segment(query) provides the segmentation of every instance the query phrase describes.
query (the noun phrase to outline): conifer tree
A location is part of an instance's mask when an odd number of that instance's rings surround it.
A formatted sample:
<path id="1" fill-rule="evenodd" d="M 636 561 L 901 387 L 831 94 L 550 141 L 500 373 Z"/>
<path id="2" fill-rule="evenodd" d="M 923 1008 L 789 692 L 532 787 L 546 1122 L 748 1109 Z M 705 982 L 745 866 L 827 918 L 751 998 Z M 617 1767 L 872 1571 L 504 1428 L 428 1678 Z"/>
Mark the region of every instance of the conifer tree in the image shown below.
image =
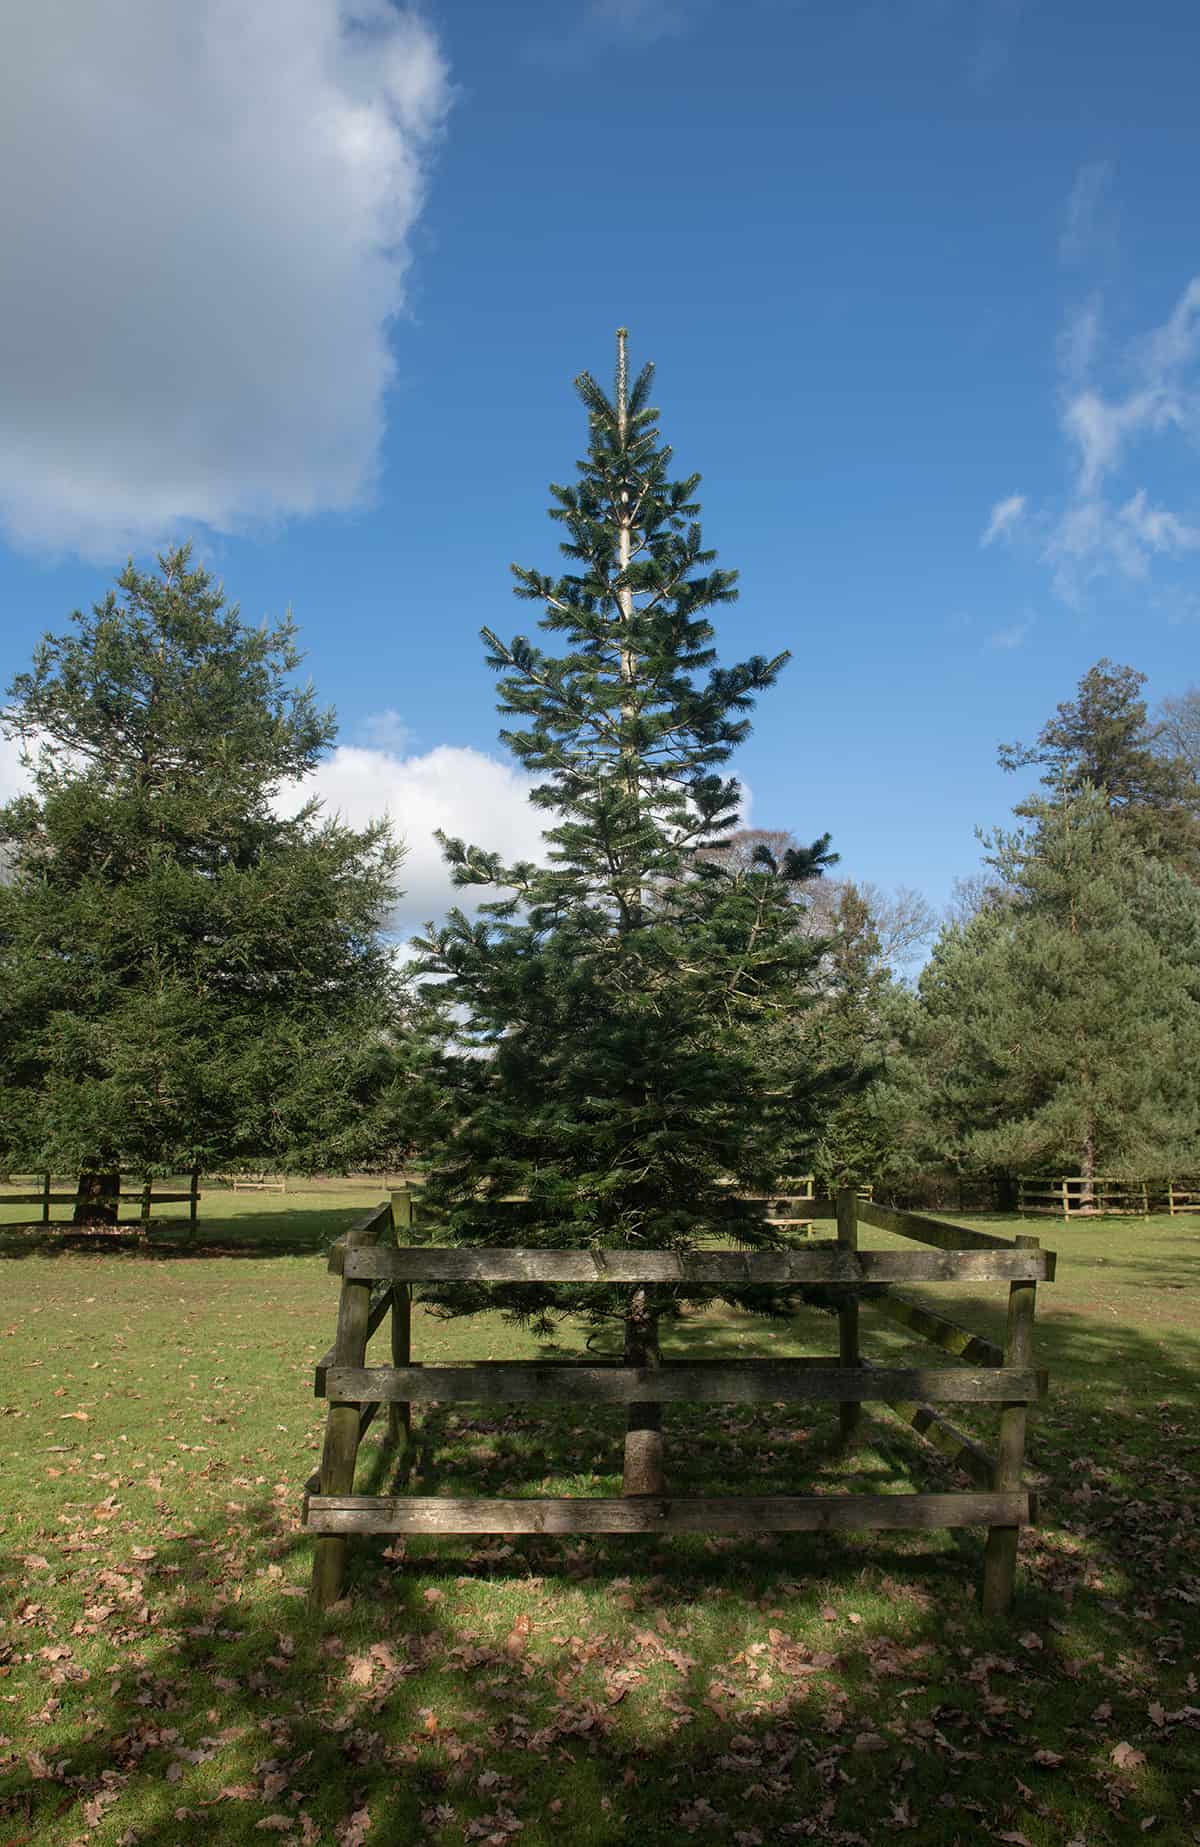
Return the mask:
<path id="1" fill-rule="evenodd" d="M 158 574 L 128 567 L 107 597 L 63 635 L 46 637 L 10 689 L 5 726 L 25 741 L 32 789 L 0 811 L 0 845 L 10 860 L 0 891 L 0 1156 L 11 1169 L 80 1172 L 81 1215 L 112 1218 L 119 1169 L 141 1175 L 251 1161 L 311 1170 L 383 1157 L 397 1138 L 409 1081 L 398 1051 L 406 1029 L 405 999 L 381 927 L 392 900 L 400 855 L 384 824 L 358 833 L 321 817 L 315 802 L 286 819 L 272 805 L 279 788 L 308 774 L 332 738 L 332 719 L 292 677 L 300 659 L 291 622 L 249 628 L 184 547 L 162 557 Z"/>
<path id="2" fill-rule="evenodd" d="M 1161 1176 L 1194 1168 L 1200 1116 L 1194 1075 L 1200 1055 L 1200 899 L 1192 882 L 1136 845 L 1102 793 L 1086 784 L 1056 800 L 1023 804 L 1032 825 L 996 835 L 988 844 L 997 882 L 989 898 L 967 919 L 947 926 L 921 979 L 915 1063 L 923 1075 L 934 1151 L 956 1168 L 1012 1175 L 1041 1172 Z"/>
<path id="3" fill-rule="evenodd" d="M 1056 795 L 1069 794 L 1088 786 L 1100 792 L 1110 811 L 1124 820 L 1133 839 L 1147 851 L 1167 857 L 1195 876 L 1200 869 L 1200 785 L 1185 752 L 1173 747 L 1168 726 L 1150 721 L 1141 692 L 1147 677 L 1133 668 L 1102 658 L 1080 679 L 1075 699 L 1058 704 L 1055 716 L 1044 725 L 1034 745 L 1002 745 L 998 753 L 1001 767 L 1012 772 L 1035 763 L 1044 769 L 1042 784 Z M 1033 804 L 1018 804 L 1019 816 L 1038 813 L 1037 797 Z"/>
<path id="4" fill-rule="evenodd" d="M 456 1105 L 452 1130 L 432 1145 L 431 1199 L 446 1210 L 454 1237 L 469 1243 L 513 1243 L 528 1244 L 690 1250 L 707 1232 L 730 1227 L 731 1192 L 769 1188 L 806 1160 L 822 1109 L 822 1083 L 805 1070 L 770 1070 L 754 1051 L 755 1030 L 810 1002 L 823 946 L 796 930 L 795 891 L 831 861 L 828 839 L 729 869 L 707 850 L 735 825 L 740 791 L 723 767 L 748 730 L 752 698 L 773 684 L 787 655 L 717 666 L 709 612 L 735 601 L 736 579 L 701 542 L 696 474 L 676 479 L 650 403 L 651 365 L 630 382 L 622 329 L 612 397 L 585 372 L 575 383 L 588 415 L 589 443 L 575 483 L 550 489 L 568 571 L 560 576 L 514 566 L 516 595 L 541 605 L 540 628 L 561 647 L 557 654 L 483 630 L 489 664 L 500 676 L 501 737 L 521 763 L 541 777 L 531 799 L 547 814 L 547 865 L 506 865 L 485 848 L 443 841 L 456 884 L 500 887 L 473 923 L 460 910 L 420 941 L 426 971 L 442 976 L 464 1046 L 447 1064 Z M 571 1314 L 619 1334 L 629 1364 L 656 1364 L 659 1323 L 698 1297 L 696 1289 L 585 1290 L 512 1284 L 498 1293 L 504 1309 L 545 1332 Z M 662 1484 L 658 1406 L 632 1406 L 626 1443 L 625 1491 L 656 1491 Z M 442 1296 L 448 1313 L 494 1305 L 496 1294 L 458 1290 Z M 748 1243 L 776 1241 L 767 1227 L 746 1218 L 735 1230 Z M 753 1290 L 739 1298 L 762 1308 L 780 1305 Z M 496 1211 L 496 1202 L 520 1193 L 524 1206 Z"/>

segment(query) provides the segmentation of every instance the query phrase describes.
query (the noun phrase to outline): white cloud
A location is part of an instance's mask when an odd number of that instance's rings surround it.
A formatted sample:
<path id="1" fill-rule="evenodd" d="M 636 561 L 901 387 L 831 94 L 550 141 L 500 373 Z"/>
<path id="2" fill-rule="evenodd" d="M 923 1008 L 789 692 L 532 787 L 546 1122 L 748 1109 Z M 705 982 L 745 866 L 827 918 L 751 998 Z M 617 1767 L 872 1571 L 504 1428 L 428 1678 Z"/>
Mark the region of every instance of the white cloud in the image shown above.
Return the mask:
<path id="1" fill-rule="evenodd" d="M 355 506 L 370 489 L 392 367 L 388 324 L 403 308 L 409 236 L 423 201 L 428 157 L 449 100 L 446 71 L 434 34 L 416 13 L 379 0 L 135 0 L 91 7 L 74 0 L 9 0 L 5 18 L 9 54 L 0 73 L 1 238 L 0 517 L 17 542 L 104 557 L 159 541 L 185 524 L 232 532 L 252 522 Z"/>
<path id="2" fill-rule="evenodd" d="M 396 928 L 410 931 L 430 919 L 438 920 L 453 903 L 468 909 L 491 894 L 482 887 L 452 888 L 434 832 L 436 828 L 501 855 L 505 861 L 543 858 L 542 827 L 550 819 L 530 805 L 527 795 L 537 779 L 473 748 L 441 745 L 424 754 L 405 757 L 383 750 L 351 746 L 339 746 L 305 783 L 282 790 L 279 805 L 283 812 L 293 812 L 315 794 L 350 826 L 359 827 L 386 814 L 408 850 L 399 880 L 405 894 L 397 911 Z"/>
<path id="3" fill-rule="evenodd" d="M 6 804 L 29 787 L 29 777 L 21 762 L 20 745 L 15 738 L 9 739 L 0 732 L 0 805 Z"/>
<path id="4" fill-rule="evenodd" d="M 1096 361 L 1100 347 L 1102 324 L 1101 302 L 1098 296 L 1094 295 L 1068 314 L 1057 343 L 1057 353 L 1060 375 L 1065 389 L 1077 388 L 1086 380 Z"/>
<path id="5" fill-rule="evenodd" d="M 1031 615 L 1027 615 L 1023 619 L 1007 628 L 993 632 L 988 638 L 987 645 L 994 650 L 1009 651 L 1019 649 L 1024 645 L 1034 625 L 1035 618 Z"/>
<path id="6" fill-rule="evenodd" d="M 981 547 L 987 548 L 1000 537 L 1010 533 L 1022 517 L 1027 504 L 1026 495 L 1014 494 L 994 504 L 987 526 L 980 540 Z"/>
<path id="7" fill-rule="evenodd" d="M 1165 321 L 1116 356 L 1113 369 L 1121 384 L 1115 388 L 1097 380 L 1099 307 L 1095 300 L 1075 317 L 1058 345 L 1064 387 L 1058 415 L 1072 458 L 1072 481 L 1064 509 L 1041 520 L 1048 533 L 1044 554 L 1053 569 L 1055 589 L 1065 601 L 1078 607 L 1089 584 L 1110 576 L 1145 582 L 1156 560 L 1177 559 L 1200 548 L 1200 499 L 1193 514 L 1162 505 L 1145 480 L 1164 457 L 1160 439 L 1172 434 L 1200 442 L 1200 277 L 1189 282 Z M 1135 458 L 1142 479 L 1120 480 Z"/>
<path id="8" fill-rule="evenodd" d="M 529 42 L 525 52 L 533 61 L 559 67 L 578 66 L 595 54 L 616 46 L 648 45 L 685 30 L 694 0 L 589 0 L 581 7 L 561 10 L 567 23 L 558 23 L 549 35 L 540 35 Z"/>
<path id="9" fill-rule="evenodd" d="M 360 742 L 368 747 L 399 755 L 403 753 L 411 741 L 412 735 L 411 729 L 400 713 L 394 708 L 388 708 L 378 713 L 367 714 L 355 727 Z"/>
<path id="10" fill-rule="evenodd" d="M 1113 222 L 1108 209 L 1113 176 L 1113 166 L 1109 160 L 1096 160 L 1080 165 L 1065 206 L 1059 246 L 1060 257 L 1064 264 L 1075 265 L 1085 262 L 1113 240 Z"/>
<path id="11" fill-rule="evenodd" d="M 670 0 L 590 0 L 589 17 L 596 27 L 615 36 L 632 37 L 644 41 L 661 37 L 679 30 L 683 22 L 682 8 Z"/>

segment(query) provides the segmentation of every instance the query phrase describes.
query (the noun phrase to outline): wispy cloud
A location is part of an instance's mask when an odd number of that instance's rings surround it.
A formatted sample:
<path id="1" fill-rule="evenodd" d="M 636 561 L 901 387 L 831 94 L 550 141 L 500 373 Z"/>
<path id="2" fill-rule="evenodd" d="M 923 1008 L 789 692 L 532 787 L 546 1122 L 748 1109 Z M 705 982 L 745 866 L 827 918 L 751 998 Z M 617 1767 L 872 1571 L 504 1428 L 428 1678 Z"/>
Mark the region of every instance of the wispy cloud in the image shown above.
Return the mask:
<path id="1" fill-rule="evenodd" d="M 366 715 L 356 726 L 357 741 L 367 748 L 379 750 L 399 755 L 407 749 L 412 740 L 412 730 L 408 723 L 396 709 L 390 707 L 380 712 Z"/>
<path id="2" fill-rule="evenodd" d="M 597 53 L 619 45 L 648 45 L 683 32 L 703 0 L 587 0 L 587 4 L 572 10 L 564 23 L 561 10 L 553 28 L 532 38 L 526 45 L 526 55 L 534 62 L 558 66 L 578 65 Z"/>
<path id="3" fill-rule="evenodd" d="M 981 0 L 971 13 L 976 29 L 975 40 L 967 60 L 967 77 L 972 88 L 983 91 L 992 87 L 1007 69 L 1012 59 L 1013 41 L 1019 17 L 1023 9 L 1024 0 Z"/>
<path id="4" fill-rule="evenodd" d="M 1059 242 L 1059 258 L 1066 266 L 1076 266 L 1089 261 L 1112 247 L 1115 240 L 1116 220 L 1111 201 L 1114 168 L 1109 160 L 1096 160 L 1080 165 L 1065 205 Z"/>
<path id="5" fill-rule="evenodd" d="M 998 539 L 1010 533 L 1020 521 L 1026 509 L 1027 499 L 1025 495 L 1014 494 L 994 504 L 985 530 L 980 539 L 981 549 L 990 546 Z"/>
<path id="6" fill-rule="evenodd" d="M 1165 322 L 1134 342 L 1116 363 L 1125 388 L 1108 389 L 1094 377 L 1097 340 L 1073 340 L 1060 409 L 1060 425 L 1072 453 L 1073 479 L 1067 508 L 1053 521 L 1045 554 L 1054 568 L 1056 589 L 1069 603 L 1078 604 L 1089 582 L 1114 573 L 1129 579 L 1147 579 L 1155 559 L 1177 557 L 1200 549 L 1200 504 L 1195 515 L 1159 503 L 1144 481 L 1117 483 L 1136 453 L 1142 472 L 1157 459 L 1150 441 L 1173 433 L 1200 440 L 1200 279 L 1189 282 Z"/>
<path id="7" fill-rule="evenodd" d="M 1010 651 L 1023 647 L 1034 626 L 1036 618 L 1031 614 L 1027 614 L 1018 622 L 1006 628 L 995 631 L 987 637 L 987 646 L 993 650 Z"/>

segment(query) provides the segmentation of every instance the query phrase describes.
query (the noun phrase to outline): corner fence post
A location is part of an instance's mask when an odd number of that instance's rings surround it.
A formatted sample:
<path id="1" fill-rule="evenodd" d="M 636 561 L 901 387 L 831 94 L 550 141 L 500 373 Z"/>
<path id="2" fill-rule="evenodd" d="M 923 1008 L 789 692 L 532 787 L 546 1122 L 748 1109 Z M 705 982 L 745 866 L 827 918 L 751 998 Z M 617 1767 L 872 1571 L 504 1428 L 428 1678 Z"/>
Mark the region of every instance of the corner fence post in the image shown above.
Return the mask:
<path id="1" fill-rule="evenodd" d="M 986 1616 L 999 1616 L 1008 1612 L 1015 1589 L 1019 1526 L 996 1526 L 989 1528 L 986 1545 L 982 1591 L 982 1610 Z M 1005 1403 L 1001 1409 L 999 1435 L 992 1486 L 994 1492 L 1019 1492 L 1022 1485 L 1027 1419 L 1027 1403 Z M 1026 1369 L 1032 1366 L 1036 1282 L 1011 1282 L 1004 1352 L 1004 1367 Z M 1039 1239 L 1021 1235 L 1014 1240 L 1017 1249 L 1040 1249 Z"/>
<path id="2" fill-rule="evenodd" d="M 861 1364 L 859 1345 L 859 1302 L 856 1294 L 847 1296 L 838 1310 L 839 1328 L 839 1361 L 842 1368 L 857 1367 Z M 837 1196 L 837 1241 L 841 1250 L 856 1254 L 858 1246 L 858 1197 L 856 1188 L 841 1188 Z M 842 1402 L 839 1406 L 840 1439 L 844 1446 L 850 1446 L 856 1441 L 862 1420 L 862 1404 L 857 1402 Z"/>
<path id="3" fill-rule="evenodd" d="M 323 1496 L 352 1494 L 361 1427 L 359 1403 L 330 1400 L 320 1471 L 320 1492 Z M 372 1288 L 370 1280 L 349 1279 L 343 1275 L 334 1352 L 334 1366 L 361 1369 L 365 1363 Z M 321 1534 L 315 1542 L 310 1602 L 317 1608 L 326 1608 L 337 1601 L 341 1593 L 345 1567 L 346 1537 L 341 1534 Z M 375 1220 L 368 1234 L 356 1236 L 354 1230 L 347 1234 L 346 1252 L 375 1240 Z"/>
<path id="4" fill-rule="evenodd" d="M 394 1282 L 391 1287 L 391 1363 L 394 1368 L 408 1366 L 411 1361 L 412 1288 L 408 1283 Z M 412 1410 L 410 1401 L 391 1401 L 388 1410 L 389 1440 L 394 1443 L 402 1443 L 407 1451 L 411 1444 Z M 395 1245 L 400 1245 L 400 1229 L 404 1226 L 411 1242 L 415 1213 L 411 1195 L 403 1196 L 393 1193 L 391 1197 L 391 1218 Z"/>

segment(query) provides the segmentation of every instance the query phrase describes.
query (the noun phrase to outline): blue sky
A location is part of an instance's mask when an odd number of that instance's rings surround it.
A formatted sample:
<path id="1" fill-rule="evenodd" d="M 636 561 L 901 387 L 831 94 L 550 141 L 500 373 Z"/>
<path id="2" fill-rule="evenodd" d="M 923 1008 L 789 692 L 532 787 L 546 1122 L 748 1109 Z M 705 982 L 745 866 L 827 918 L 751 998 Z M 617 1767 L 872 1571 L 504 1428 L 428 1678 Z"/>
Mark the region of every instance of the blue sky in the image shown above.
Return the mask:
<path id="1" fill-rule="evenodd" d="M 319 694 L 338 708 L 343 746 L 322 786 L 354 818 L 386 805 L 410 840 L 413 903 L 423 916 L 441 899 L 428 831 L 439 820 L 488 844 L 523 845 L 529 830 L 520 779 L 496 760 L 493 687 L 476 634 L 482 622 L 513 632 L 532 618 L 508 593 L 508 562 L 553 565 L 545 483 L 568 475 L 585 437 L 571 377 L 585 366 L 608 380 L 616 325 L 629 325 L 633 360 L 655 359 L 663 428 L 685 470 L 701 470 L 706 537 L 742 575 L 742 600 L 720 619 L 722 655 L 791 648 L 794 657 L 739 759 L 757 824 L 831 833 L 849 874 L 919 888 L 939 907 L 978 859 L 973 827 L 1001 822 L 1020 790 L 995 767 L 996 743 L 1031 736 L 1101 654 L 1143 669 L 1152 701 L 1193 684 L 1200 608 L 1200 286 L 1194 84 L 1200 24 L 1192 4 L 897 0 L 867 5 L 705 0 L 445 1 L 414 15 L 380 0 L 267 0 L 248 10 L 217 0 L 135 0 L 102 30 L 19 0 L 30 59 L 2 80 L 0 150 L 29 189 L 4 201 L 6 355 L 0 358 L 0 677 L 22 669 L 39 634 L 102 593 L 126 555 L 187 534 L 250 618 L 293 608 Z"/>

